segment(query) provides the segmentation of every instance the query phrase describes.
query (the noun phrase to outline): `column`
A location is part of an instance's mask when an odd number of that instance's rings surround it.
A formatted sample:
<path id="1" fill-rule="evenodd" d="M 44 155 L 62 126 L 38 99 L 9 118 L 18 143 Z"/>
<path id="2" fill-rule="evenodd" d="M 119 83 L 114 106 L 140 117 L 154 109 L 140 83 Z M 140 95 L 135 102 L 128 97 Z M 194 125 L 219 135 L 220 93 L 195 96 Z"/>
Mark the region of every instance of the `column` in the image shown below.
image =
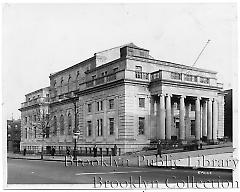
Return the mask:
<path id="1" fill-rule="evenodd" d="M 212 113 L 213 117 L 213 123 L 212 121 L 213 125 L 213 128 L 212 133 L 213 141 L 216 141 L 217 140 L 217 136 L 218 122 L 218 103 L 216 98 L 214 98 L 213 103 L 213 115 Z"/>
<path id="2" fill-rule="evenodd" d="M 208 101 L 207 116 L 207 138 L 208 140 L 212 140 L 212 101 L 210 98 Z"/>
<path id="3" fill-rule="evenodd" d="M 150 136 L 152 138 L 156 138 L 156 121 L 155 123 L 156 119 L 155 117 L 156 113 L 156 101 L 154 97 L 155 96 L 151 96 L 150 112 L 151 129 Z"/>
<path id="4" fill-rule="evenodd" d="M 158 134 L 159 132 L 158 138 L 163 140 L 164 138 L 165 140 L 165 96 L 162 94 L 160 94 L 159 107 L 159 121 Z"/>
<path id="5" fill-rule="evenodd" d="M 191 134 L 191 126 L 190 115 L 191 107 L 190 102 L 186 102 L 186 106 L 185 117 L 185 128 L 186 126 L 185 130 L 185 134 L 186 140 Z"/>
<path id="6" fill-rule="evenodd" d="M 179 121 L 180 125 L 179 126 L 180 130 L 180 134 L 179 139 L 181 140 L 185 140 L 185 118 L 184 120 L 185 116 L 185 107 L 184 98 L 186 97 L 182 96 L 180 98 L 180 109 L 179 113 L 180 119 L 179 118 L 180 122 Z"/>
<path id="7" fill-rule="evenodd" d="M 202 137 L 206 137 L 207 135 L 207 104 L 206 100 L 203 100 L 202 113 Z"/>
<path id="8" fill-rule="evenodd" d="M 174 114 L 175 110 L 174 101 L 171 105 L 171 123 L 172 121 L 171 128 L 171 134 L 175 136 L 177 136 L 176 131 L 175 123 L 174 118 Z"/>
<path id="9" fill-rule="evenodd" d="M 166 139 L 171 140 L 171 96 L 168 94 L 166 97 Z"/>
<path id="10" fill-rule="evenodd" d="M 195 137 L 198 142 L 200 139 L 200 99 L 198 96 L 195 101 Z"/>

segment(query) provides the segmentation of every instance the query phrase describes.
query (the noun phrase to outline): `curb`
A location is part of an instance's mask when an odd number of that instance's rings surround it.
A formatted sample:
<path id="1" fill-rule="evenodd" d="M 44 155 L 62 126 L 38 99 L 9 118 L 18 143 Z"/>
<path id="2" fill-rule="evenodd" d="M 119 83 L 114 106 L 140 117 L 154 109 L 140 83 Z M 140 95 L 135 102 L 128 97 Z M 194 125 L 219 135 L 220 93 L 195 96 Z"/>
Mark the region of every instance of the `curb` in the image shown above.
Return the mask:
<path id="1" fill-rule="evenodd" d="M 175 167 L 169 166 L 157 166 L 151 165 L 148 167 L 156 168 L 160 168 L 175 169 L 183 169 L 202 171 L 221 171 L 228 172 L 232 173 L 233 171 L 233 169 L 229 169 L 217 168 L 201 167 L 195 167 L 179 166 L 173 166 Z"/>

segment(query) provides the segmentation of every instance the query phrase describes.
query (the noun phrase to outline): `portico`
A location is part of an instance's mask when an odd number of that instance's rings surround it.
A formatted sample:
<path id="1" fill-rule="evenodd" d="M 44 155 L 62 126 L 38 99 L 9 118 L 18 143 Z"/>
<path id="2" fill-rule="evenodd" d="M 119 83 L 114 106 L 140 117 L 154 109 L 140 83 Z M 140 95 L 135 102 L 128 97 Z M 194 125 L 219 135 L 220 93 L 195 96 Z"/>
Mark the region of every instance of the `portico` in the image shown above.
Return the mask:
<path id="1" fill-rule="evenodd" d="M 198 141 L 207 139 L 209 141 L 217 141 L 218 119 L 218 103 L 217 98 L 209 98 L 197 96 L 179 95 L 164 93 L 166 94 L 161 93 L 161 94 L 152 95 L 151 98 L 151 129 L 152 131 L 151 136 L 156 139 L 165 140 L 170 140 L 174 138 L 173 136 L 179 140 L 183 141 L 188 140 L 194 140 Z M 190 119 L 190 112 L 192 118 L 191 122 L 195 123 L 189 123 Z M 176 127 L 176 121 L 180 125 Z"/>

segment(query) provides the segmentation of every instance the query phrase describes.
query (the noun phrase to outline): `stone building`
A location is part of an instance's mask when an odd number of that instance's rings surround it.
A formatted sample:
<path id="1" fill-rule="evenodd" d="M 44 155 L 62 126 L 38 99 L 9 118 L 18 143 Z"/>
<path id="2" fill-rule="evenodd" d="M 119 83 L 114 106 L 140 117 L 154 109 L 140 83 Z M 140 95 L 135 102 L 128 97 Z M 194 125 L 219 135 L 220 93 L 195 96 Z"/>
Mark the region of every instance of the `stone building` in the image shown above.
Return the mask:
<path id="1" fill-rule="evenodd" d="M 19 109 L 21 112 L 21 149 L 22 151 L 25 147 L 29 152 L 36 152 L 41 151 L 41 146 L 45 143 L 44 138 L 48 138 L 49 137 L 50 125 L 48 122 L 49 117 L 49 98 L 50 94 L 49 91 L 49 87 L 46 87 L 27 94 L 25 96 L 26 101 L 25 102 L 21 104 L 21 108 Z"/>
<path id="2" fill-rule="evenodd" d="M 217 82 L 216 72 L 204 69 L 158 60 L 149 55 L 149 50 L 138 47 L 132 43 L 93 54 L 94 56 L 82 62 L 56 73 L 50 75 L 50 103 L 49 108 L 50 122 L 50 135 L 46 142 L 46 146 L 55 146 L 58 151 L 65 150 L 67 146 L 73 146 L 73 132 L 80 132 L 77 142 L 78 150 L 89 151 L 92 145 L 97 143 L 100 150 L 108 152 L 116 143 L 121 152 L 137 150 L 147 145 L 153 140 L 159 139 L 164 140 L 178 140 L 183 141 L 194 140 L 199 141 L 201 140 L 213 142 L 224 136 L 224 96 L 222 88 L 222 84 Z"/>

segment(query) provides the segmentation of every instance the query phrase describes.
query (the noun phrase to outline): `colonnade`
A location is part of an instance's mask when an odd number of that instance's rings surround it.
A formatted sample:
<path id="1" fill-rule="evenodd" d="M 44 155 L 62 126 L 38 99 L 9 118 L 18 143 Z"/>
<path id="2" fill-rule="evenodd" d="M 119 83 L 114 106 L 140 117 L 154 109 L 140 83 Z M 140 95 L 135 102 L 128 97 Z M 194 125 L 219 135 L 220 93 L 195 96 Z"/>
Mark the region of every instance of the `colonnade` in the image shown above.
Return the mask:
<path id="1" fill-rule="evenodd" d="M 153 133 L 157 139 L 165 140 L 170 140 L 173 135 L 172 130 L 173 123 L 172 119 L 174 115 L 174 103 L 178 102 L 179 106 L 179 133 L 176 137 L 181 140 L 186 140 L 186 124 L 186 117 L 189 117 L 190 107 L 190 103 L 195 104 L 195 140 L 199 141 L 202 137 L 206 137 L 208 140 L 213 141 L 217 139 L 218 119 L 218 103 L 217 98 L 206 98 L 180 95 L 162 94 L 157 95 L 153 95 L 151 98 L 151 117 L 155 116 L 155 118 L 151 118 L 151 121 L 155 121 L 156 133 Z M 153 127 L 154 123 L 152 122 L 151 124 Z"/>

